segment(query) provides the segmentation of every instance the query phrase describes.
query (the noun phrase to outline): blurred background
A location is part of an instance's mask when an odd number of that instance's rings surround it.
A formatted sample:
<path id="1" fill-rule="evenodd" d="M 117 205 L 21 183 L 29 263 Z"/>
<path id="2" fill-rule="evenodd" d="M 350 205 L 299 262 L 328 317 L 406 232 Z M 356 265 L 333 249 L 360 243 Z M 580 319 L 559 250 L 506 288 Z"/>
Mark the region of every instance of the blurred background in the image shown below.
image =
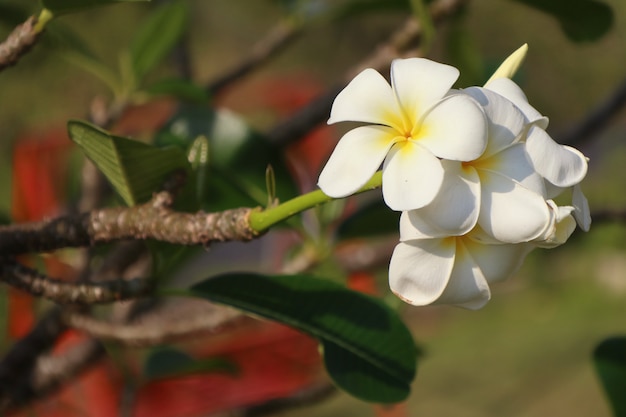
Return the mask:
<path id="1" fill-rule="evenodd" d="M 610 416 L 610 410 L 594 371 L 591 356 L 594 347 L 606 337 L 626 334 L 626 228 L 617 222 L 599 221 L 586 233 L 576 231 L 568 244 L 553 250 L 535 250 L 515 278 L 492 286 L 492 301 L 480 311 L 472 312 L 450 307 L 403 308 L 403 315 L 424 352 L 408 403 L 393 410 L 375 407 L 341 393 L 302 408 L 276 413 L 281 416 L 363 416 L 386 415 L 435 416 Z M 550 118 L 549 133 L 558 141 L 566 138 L 626 82 L 626 3 L 619 0 L 605 0 L 615 13 L 611 30 L 595 41 L 575 42 L 568 38 L 555 18 L 513 0 L 468 1 L 463 15 L 437 27 L 436 38 L 428 57 L 441 62 L 468 66 L 458 87 L 483 84 L 499 63 L 522 44 L 529 43 L 529 53 L 517 79 L 534 107 Z M 45 164 L 52 164 L 60 182 L 53 181 L 51 194 L 70 195 L 76 192 L 79 158 L 70 152 L 62 161 L 45 162 L 57 150 L 65 156 L 72 145 L 63 133 L 68 119 L 85 119 L 95 96 L 110 97 L 106 86 L 43 44 L 39 44 L 14 67 L 0 73 L 0 213 L 12 213 L 16 221 L 16 178 L 19 162 L 37 160 L 40 171 L 22 168 L 32 176 L 28 186 L 37 189 Z M 346 77 L 347 72 L 379 47 L 407 19 L 407 12 L 390 10 L 365 14 L 339 23 L 321 21 L 309 27 L 277 57 L 215 98 L 220 105 L 242 115 L 252 126 L 263 132 Z M 285 17 L 285 9 L 279 1 L 188 1 L 192 15 L 187 38 L 193 80 L 205 85 L 243 59 L 254 44 Z M 576 144 L 590 159 L 590 172 L 582 185 L 593 212 L 601 210 L 626 210 L 626 139 L 626 110 L 620 110 L 603 128 Z M 82 36 L 103 61 L 116 65 L 120 49 L 129 42 L 136 24 L 151 11 L 147 4 L 122 4 L 66 16 L 59 20 Z M 326 131 L 320 150 L 313 143 L 299 151 L 316 153 L 311 169 L 318 169 L 332 149 L 327 145 L 340 137 L 341 128 Z M 138 113 L 132 122 L 142 126 L 162 123 L 168 110 L 166 105 Z M 11 344 L 8 294 L 2 286 L 0 329 L 5 347 Z M 373 272 L 378 290 L 384 294 L 384 267 Z M 39 187 L 38 202 L 20 204 L 27 208 L 43 204 L 45 187 Z M 175 65 L 163 66 L 152 76 L 157 77 L 175 72 Z M 27 216 L 21 208 L 24 219 L 54 215 L 43 210 Z M 38 11 L 36 2 L 20 1 L 32 14 Z M 8 34 L 12 26 L 0 23 L 0 39 Z M 302 183 L 307 192 L 315 185 L 314 177 Z M 458 45 L 466 46 L 470 59 L 458 53 Z M 322 2 L 309 1 L 311 9 Z"/>

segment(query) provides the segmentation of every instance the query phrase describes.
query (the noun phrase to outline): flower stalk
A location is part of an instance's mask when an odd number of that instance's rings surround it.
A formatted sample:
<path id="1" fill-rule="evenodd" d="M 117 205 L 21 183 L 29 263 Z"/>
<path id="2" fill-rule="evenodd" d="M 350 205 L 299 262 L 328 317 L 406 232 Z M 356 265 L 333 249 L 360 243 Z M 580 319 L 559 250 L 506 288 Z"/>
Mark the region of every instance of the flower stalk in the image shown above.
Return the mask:
<path id="1" fill-rule="evenodd" d="M 250 213 L 248 221 L 249 226 L 254 232 L 259 233 L 264 232 L 272 226 L 293 216 L 301 212 L 319 205 L 337 199 L 324 194 L 320 189 L 306 194 L 296 197 L 277 206 L 263 211 L 254 211 Z M 365 185 L 355 192 L 355 194 L 365 192 L 382 186 L 382 171 L 377 171 Z"/>

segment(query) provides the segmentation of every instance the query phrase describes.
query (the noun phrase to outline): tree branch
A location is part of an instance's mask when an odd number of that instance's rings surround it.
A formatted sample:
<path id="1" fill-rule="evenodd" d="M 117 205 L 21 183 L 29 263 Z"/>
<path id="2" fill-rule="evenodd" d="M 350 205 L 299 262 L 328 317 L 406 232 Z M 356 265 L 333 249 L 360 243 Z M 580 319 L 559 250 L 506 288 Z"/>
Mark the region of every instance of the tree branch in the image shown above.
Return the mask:
<path id="1" fill-rule="evenodd" d="M 55 390 L 65 383 L 72 380 L 95 362 L 101 359 L 106 352 L 103 346 L 97 341 L 92 339 L 72 347 L 60 355 L 47 355 L 39 356 L 36 360 L 32 372 L 19 374 L 18 378 L 12 382 L 12 387 L 10 395 L 2 397 L 0 404 L 0 411 L 25 405 L 33 399 L 38 398 Z"/>
<path id="2" fill-rule="evenodd" d="M 284 20 L 277 25 L 263 38 L 258 43 L 254 45 L 251 51 L 242 62 L 235 67 L 224 74 L 218 77 L 209 84 L 206 89 L 211 95 L 217 95 L 234 82 L 244 77 L 274 56 L 282 50 L 293 40 L 298 36 L 301 30 L 299 26 L 291 20 Z"/>
<path id="3" fill-rule="evenodd" d="M 598 105 L 593 111 L 589 113 L 585 119 L 557 139 L 561 143 L 574 146 L 575 145 L 579 146 L 584 143 L 589 141 L 600 131 L 605 127 L 608 123 L 626 104 L 626 79 L 609 95 L 605 98 L 603 102 Z"/>
<path id="4" fill-rule="evenodd" d="M 293 141 L 297 140 L 327 119 L 333 102 L 338 93 L 344 88 L 348 81 L 365 68 L 373 68 L 381 72 L 387 72 L 392 60 L 410 53 L 417 55 L 416 49 L 421 42 L 422 30 L 420 24 L 413 18 L 409 18 L 390 38 L 387 42 L 377 48 L 374 53 L 365 59 L 359 64 L 347 72 L 345 79 L 339 84 L 333 87 L 327 92 L 315 99 L 307 106 L 297 112 L 286 120 L 275 125 L 267 134 L 268 138 L 274 143 L 284 146 Z M 436 0 L 431 3 L 429 10 L 434 24 L 440 24 L 447 18 L 457 13 L 464 7 L 468 0 Z"/>
<path id="5" fill-rule="evenodd" d="M 38 39 L 41 32 L 34 29 L 38 19 L 34 16 L 30 16 L 23 24 L 19 25 L 12 31 L 4 42 L 0 43 L 0 71 L 17 63 L 20 57 L 27 53 L 31 49 Z"/>
<path id="6" fill-rule="evenodd" d="M 222 331 L 228 324 L 247 318 L 240 312 L 233 309 L 212 304 L 205 300 L 186 300 L 182 303 L 176 303 L 171 307 L 163 307 L 145 314 L 138 319 L 125 323 L 101 320 L 79 312 L 69 311 L 64 314 L 63 319 L 68 326 L 85 332 L 96 338 L 112 341 L 129 346 L 138 347 L 152 346 L 180 340 L 203 333 Z"/>
<path id="7" fill-rule="evenodd" d="M 0 227 L 0 255 L 13 255 L 37 251 L 49 251 L 66 247 L 79 247 L 102 243 L 131 239 L 138 240 L 153 239 L 183 245 L 208 245 L 213 242 L 234 240 L 247 241 L 257 237 L 258 233 L 251 229 L 248 224 L 248 217 L 254 209 L 240 208 L 213 213 L 198 212 L 194 213 L 177 212 L 170 209 L 172 198 L 171 193 L 160 192 L 148 203 L 132 207 L 121 207 L 107 208 L 72 216 L 62 217 L 48 221 L 4 226 Z"/>
<path id="8" fill-rule="evenodd" d="M 0 263 L 0 280 L 10 285 L 25 291 L 33 295 L 49 299 L 59 304 L 89 304 L 106 303 L 139 297 L 150 293 L 153 288 L 152 280 L 139 278 L 130 280 L 121 279 L 101 282 L 86 282 L 74 283 L 48 277 L 35 270 L 26 267 L 14 261 L 5 261 Z"/>

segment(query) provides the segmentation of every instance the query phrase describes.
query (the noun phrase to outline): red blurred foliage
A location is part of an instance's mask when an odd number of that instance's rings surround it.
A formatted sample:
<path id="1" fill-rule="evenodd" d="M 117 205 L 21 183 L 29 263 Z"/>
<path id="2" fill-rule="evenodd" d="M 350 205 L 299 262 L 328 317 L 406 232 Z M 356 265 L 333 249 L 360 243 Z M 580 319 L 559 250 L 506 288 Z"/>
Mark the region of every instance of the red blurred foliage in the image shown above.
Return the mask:
<path id="1" fill-rule="evenodd" d="M 59 128 L 23 135 L 17 139 L 13 151 L 12 200 L 11 215 L 14 221 L 19 222 L 36 221 L 58 214 L 62 207 L 67 177 L 67 160 L 72 144 L 68 139 L 64 129 Z M 8 297 L 9 311 L 8 334 L 13 339 L 22 337 L 31 329 L 35 322 L 34 303 L 33 297 L 26 293 L 10 288 Z M 70 269 L 53 258 L 48 257 L 44 260 L 51 275 L 56 276 L 66 276 Z M 33 264 L 35 259 L 31 257 L 21 257 L 20 261 Z"/>
<path id="2" fill-rule="evenodd" d="M 138 417 L 190 417 L 203 416 L 231 409 L 248 407 L 263 403 L 271 399 L 287 397 L 323 380 L 322 367 L 315 340 L 292 329 L 272 322 L 250 321 L 229 333 L 217 338 L 210 336 L 199 350 L 203 356 L 216 356 L 232 362 L 238 369 L 238 374 L 216 373 L 181 377 L 150 382 L 139 390 L 133 416 Z"/>

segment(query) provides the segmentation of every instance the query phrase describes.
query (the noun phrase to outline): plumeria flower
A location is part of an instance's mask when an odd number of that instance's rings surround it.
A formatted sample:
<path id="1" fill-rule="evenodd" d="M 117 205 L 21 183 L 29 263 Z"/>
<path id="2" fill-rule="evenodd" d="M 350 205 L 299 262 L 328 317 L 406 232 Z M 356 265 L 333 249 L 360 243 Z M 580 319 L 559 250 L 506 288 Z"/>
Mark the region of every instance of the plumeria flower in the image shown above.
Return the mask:
<path id="1" fill-rule="evenodd" d="M 478 227 L 463 236 L 439 236 L 425 235 L 415 223 L 411 212 L 403 212 L 400 221 L 400 242 L 395 248 L 391 259 L 389 271 L 389 284 L 392 292 L 407 303 L 420 306 L 432 304 L 449 304 L 471 309 L 479 309 L 487 303 L 491 296 L 489 284 L 507 279 L 518 271 L 527 255 L 536 247 L 551 248 L 564 244 L 575 228 L 575 222 L 571 214 L 573 207 L 559 207 L 551 199 L 547 203 L 550 212 L 551 220 L 542 233 L 531 242 L 515 244 L 499 244 L 493 241 L 484 243 L 484 232 Z"/>
<path id="2" fill-rule="evenodd" d="M 400 222 L 400 242 L 394 250 L 389 267 L 389 284 L 393 293 L 406 302 L 418 306 L 433 304 L 449 304 L 471 309 L 478 309 L 484 306 L 491 297 L 489 284 L 506 279 L 515 273 L 521 266 L 526 256 L 534 247 L 531 243 L 515 244 L 487 244 L 474 240 L 471 233 L 461 236 L 447 236 L 433 237 L 422 234 L 412 223 L 407 212 L 403 212 Z"/>
<path id="3" fill-rule="evenodd" d="M 527 130 L 525 117 L 517 107 L 500 95 L 482 88 L 474 87 L 462 91 L 480 103 L 488 118 L 488 141 L 485 151 L 475 160 L 463 162 L 442 160 L 445 169 L 441 190 L 430 205 L 409 212 L 412 223 L 423 234 L 429 236 L 447 235 L 458 236 L 466 234 L 477 226 L 493 241 L 500 243 L 516 243 L 532 241 L 543 233 L 552 217 L 545 199 L 545 191 L 543 179 L 535 170 L 528 157 L 525 144 L 519 140 Z"/>
<path id="4" fill-rule="evenodd" d="M 391 209 L 400 211 L 420 208 L 432 202 L 441 189 L 445 174 L 441 159 L 455 161 L 471 161 L 480 156 L 486 147 L 486 120 L 481 107 L 468 95 L 447 95 L 459 75 L 458 70 L 450 66 L 419 58 L 393 60 L 391 67 L 391 85 L 375 70 L 367 69 L 356 76 L 336 98 L 332 106 L 329 124 L 345 121 L 360 122 L 367 124 L 351 130 L 342 137 L 322 172 L 318 184 L 324 193 L 335 198 L 348 196 L 363 186 L 383 163 L 383 194 L 385 202 Z"/>
<path id="5" fill-rule="evenodd" d="M 574 216 L 580 227 L 585 231 L 589 230 L 591 221 L 588 203 L 581 189 L 579 184 L 586 175 L 588 167 L 587 158 L 579 151 L 571 146 L 557 144 L 545 131 L 548 125 L 548 119 L 529 104 L 526 96 L 518 85 L 508 78 L 497 78 L 487 83 L 486 88 L 499 94 L 514 103 L 523 113 L 527 121 L 532 124 L 525 141 L 528 154 L 535 169 L 546 181 L 547 197 L 554 198 L 566 189 L 571 188 L 573 196 Z"/>

